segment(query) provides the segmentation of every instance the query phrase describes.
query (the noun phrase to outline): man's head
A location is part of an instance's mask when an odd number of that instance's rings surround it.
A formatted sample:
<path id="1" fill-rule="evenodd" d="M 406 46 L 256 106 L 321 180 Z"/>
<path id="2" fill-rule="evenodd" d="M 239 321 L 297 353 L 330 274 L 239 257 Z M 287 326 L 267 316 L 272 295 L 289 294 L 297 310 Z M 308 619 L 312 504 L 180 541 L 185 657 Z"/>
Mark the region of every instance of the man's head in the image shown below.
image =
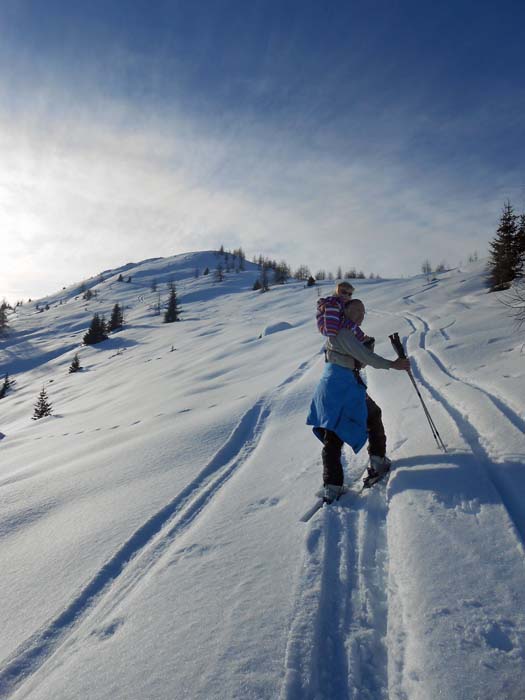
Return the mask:
<path id="1" fill-rule="evenodd" d="M 345 313 L 345 317 L 358 325 L 361 325 L 364 319 L 365 315 L 365 309 L 364 305 L 362 301 L 358 299 L 353 299 L 346 302 L 344 311 Z"/>
<path id="2" fill-rule="evenodd" d="M 350 299 L 354 291 L 354 287 L 350 283 L 346 281 L 342 281 L 337 284 L 335 292 L 337 296 L 341 296 L 346 299 Z"/>

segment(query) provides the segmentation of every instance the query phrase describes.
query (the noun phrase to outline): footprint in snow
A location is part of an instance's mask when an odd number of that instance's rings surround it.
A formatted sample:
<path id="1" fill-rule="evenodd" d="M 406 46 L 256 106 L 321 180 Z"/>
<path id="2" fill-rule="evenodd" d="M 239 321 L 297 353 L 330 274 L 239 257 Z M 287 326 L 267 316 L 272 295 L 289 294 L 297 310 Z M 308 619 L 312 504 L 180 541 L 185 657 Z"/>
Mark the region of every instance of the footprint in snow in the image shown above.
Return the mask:
<path id="1" fill-rule="evenodd" d="M 508 652 L 512 651 L 514 647 L 513 643 L 508 634 L 496 623 L 492 623 L 482 634 L 488 646 L 501 651 Z"/>
<path id="2" fill-rule="evenodd" d="M 96 637 L 101 641 L 105 641 L 111 638 L 124 623 L 124 620 L 121 618 L 117 618 L 110 623 L 104 626 L 93 631 L 92 635 Z"/>
<path id="3" fill-rule="evenodd" d="M 247 514 L 253 513 L 265 508 L 269 508 L 277 506 L 281 500 L 275 497 L 273 498 L 266 498 L 260 499 L 248 505 L 244 512 L 249 513 Z"/>

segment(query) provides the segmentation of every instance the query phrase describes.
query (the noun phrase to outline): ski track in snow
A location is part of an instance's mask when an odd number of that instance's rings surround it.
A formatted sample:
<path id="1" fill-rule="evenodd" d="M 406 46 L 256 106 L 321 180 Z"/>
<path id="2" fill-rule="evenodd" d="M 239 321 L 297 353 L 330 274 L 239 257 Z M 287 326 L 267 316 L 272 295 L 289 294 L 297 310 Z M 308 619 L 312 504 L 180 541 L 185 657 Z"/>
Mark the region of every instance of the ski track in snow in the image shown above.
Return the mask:
<path id="1" fill-rule="evenodd" d="M 364 495 L 349 493 L 342 504 L 323 508 L 313 521 L 307 536 L 305 556 L 298 587 L 294 617 L 289 634 L 285 662 L 285 675 L 281 691 L 281 700 L 388 700 L 387 651 L 386 642 L 388 561 L 386 529 L 386 511 L 385 486 L 381 485 Z"/>
<path id="2" fill-rule="evenodd" d="M 81 636 L 80 629 L 85 621 L 89 622 L 89 629 L 82 634 L 89 637 L 95 624 L 99 635 L 101 627 L 108 629 L 115 625 L 115 619 L 105 626 L 100 624 L 131 593 L 178 537 L 187 530 L 212 502 L 221 489 L 242 466 L 256 449 L 264 432 L 274 404 L 282 391 L 300 380 L 319 359 L 318 352 L 313 357 L 300 364 L 297 369 L 265 396 L 261 397 L 243 416 L 227 440 L 196 478 L 159 511 L 138 528 L 57 616 L 23 642 L 14 653 L 0 665 L 0 698 L 7 698 L 24 683 L 32 678 L 47 661 L 60 665 L 61 658 L 56 659 L 57 652 L 74 651 Z"/>
<path id="3" fill-rule="evenodd" d="M 487 390 L 475 382 L 464 377 L 459 377 L 446 367 L 444 363 L 434 351 L 426 347 L 426 337 L 430 329 L 428 323 L 421 317 L 412 313 L 410 314 L 422 324 L 424 329 L 421 333 L 419 348 L 426 350 L 439 369 L 451 379 L 455 381 L 471 387 L 485 395 L 494 405 L 503 416 L 507 419 L 520 431 L 525 433 L 525 420 L 500 397 Z M 413 323 L 409 318 L 404 318 L 415 331 L 416 329 Z"/>
<path id="4" fill-rule="evenodd" d="M 280 696 L 281 700 L 388 700 L 388 650 L 387 646 L 388 592 L 387 504 L 384 485 L 364 497 L 349 493 L 350 503 L 323 508 L 311 523 L 307 538 L 303 566 L 299 579 L 294 616 L 289 633 L 285 662 L 285 673 Z M 461 435 L 493 485 L 514 528 L 522 551 L 525 540 L 525 521 L 519 514 L 519 506 L 484 446 L 480 432 L 470 420 L 452 405 L 435 383 L 425 376 L 416 357 L 411 355 L 414 375 L 430 396 L 440 403 L 456 425 Z M 472 381 L 455 375 L 428 345 L 429 323 L 421 316 L 408 311 L 403 317 L 411 330 L 404 340 L 406 348 L 415 341 L 420 352 L 431 360 L 435 368 L 448 379 L 484 396 L 496 410 L 494 420 L 506 420 L 515 429 L 525 433 L 525 422 L 519 414 L 499 397 Z M 454 322 L 439 331 L 446 338 L 445 330 Z M 406 303 L 414 303 L 410 297 Z"/>
<path id="5" fill-rule="evenodd" d="M 525 518 L 521 510 L 521 506 L 514 490 L 505 480 L 501 472 L 501 465 L 494 463 L 483 443 L 489 443 L 488 439 L 483 437 L 472 421 L 463 413 L 452 405 L 443 392 L 425 377 L 415 356 L 411 354 L 412 368 L 414 376 L 433 398 L 441 404 L 456 425 L 460 433 L 480 466 L 484 470 L 506 510 L 524 554 L 525 536 Z M 525 423 L 517 413 L 502 400 L 481 387 L 465 379 L 461 379 L 448 370 L 436 354 L 427 348 L 425 342 L 420 342 L 419 347 L 444 376 L 477 392 L 488 399 L 497 410 L 493 420 L 498 421 L 502 417 L 515 428 L 523 432 Z M 414 330 L 404 339 L 406 348 L 417 330 L 414 324 L 407 317 L 406 320 Z M 414 314 L 410 314 L 423 325 L 422 334 L 426 335 L 429 330 L 429 325 L 425 320 Z"/>

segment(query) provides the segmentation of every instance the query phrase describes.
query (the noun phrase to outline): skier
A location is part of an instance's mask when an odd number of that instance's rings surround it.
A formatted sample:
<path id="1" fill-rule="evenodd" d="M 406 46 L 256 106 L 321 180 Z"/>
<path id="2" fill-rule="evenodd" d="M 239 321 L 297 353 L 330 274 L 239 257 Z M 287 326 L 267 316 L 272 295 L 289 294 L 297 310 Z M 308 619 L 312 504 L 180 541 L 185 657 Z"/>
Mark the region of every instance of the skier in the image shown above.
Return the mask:
<path id="1" fill-rule="evenodd" d="M 344 305 L 345 317 L 359 328 L 342 327 L 335 336 L 328 337 L 326 347 L 326 365 L 310 406 L 307 424 L 312 426 L 314 434 L 323 444 L 322 456 L 323 468 L 324 500 L 329 503 L 338 498 L 344 491 L 344 477 L 341 462 L 341 451 L 344 442 L 350 445 L 356 454 L 367 441 L 367 432 L 370 431 L 370 464 L 368 471 L 370 476 L 388 472 L 390 462 L 385 454 L 386 440 L 382 425 L 380 408 L 366 394 L 366 387 L 359 374 L 359 367 L 369 365 L 377 369 L 410 370 L 410 361 L 403 357 L 392 361 L 378 355 L 358 339 L 361 324 L 365 315 L 365 307 L 361 300 L 348 300 Z"/>

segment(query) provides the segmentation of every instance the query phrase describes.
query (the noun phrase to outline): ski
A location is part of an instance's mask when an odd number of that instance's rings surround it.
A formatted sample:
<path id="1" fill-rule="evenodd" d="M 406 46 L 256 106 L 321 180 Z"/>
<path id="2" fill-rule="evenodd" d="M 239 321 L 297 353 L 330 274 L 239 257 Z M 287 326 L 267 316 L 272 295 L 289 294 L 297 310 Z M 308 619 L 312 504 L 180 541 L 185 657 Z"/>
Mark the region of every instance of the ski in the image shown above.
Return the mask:
<path id="1" fill-rule="evenodd" d="M 369 489 L 376 484 L 386 479 L 387 481 L 390 474 L 390 470 L 382 474 L 373 477 L 367 476 L 356 481 L 354 486 L 350 486 L 339 498 L 331 503 L 339 503 L 349 494 L 361 495 L 365 490 Z M 308 523 L 314 515 L 322 508 L 325 502 L 321 495 L 322 489 L 317 494 L 319 497 L 317 501 L 302 515 L 299 522 Z M 362 481 L 362 484 L 360 488 L 355 487 Z"/>
<path id="2" fill-rule="evenodd" d="M 302 516 L 300 519 L 300 522 L 306 523 L 321 509 L 324 504 L 324 500 L 321 498 L 319 498 L 314 505 L 309 508 Z"/>

